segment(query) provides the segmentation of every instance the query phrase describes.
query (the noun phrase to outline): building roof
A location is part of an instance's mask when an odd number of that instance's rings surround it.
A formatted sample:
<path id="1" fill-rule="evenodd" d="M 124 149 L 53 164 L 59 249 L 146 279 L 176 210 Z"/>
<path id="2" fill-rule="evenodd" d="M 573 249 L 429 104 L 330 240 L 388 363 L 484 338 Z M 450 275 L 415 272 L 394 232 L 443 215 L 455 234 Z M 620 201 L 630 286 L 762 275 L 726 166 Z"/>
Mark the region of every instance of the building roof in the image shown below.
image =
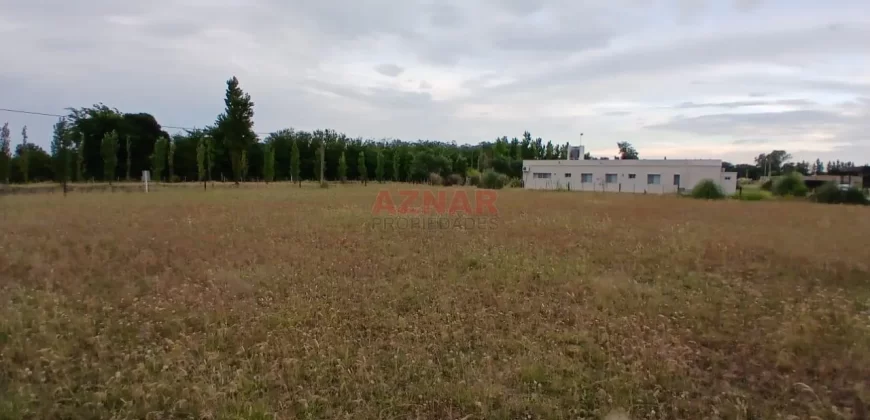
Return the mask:
<path id="1" fill-rule="evenodd" d="M 722 161 L 715 159 L 642 159 L 638 160 L 523 160 L 523 166 L 588 166 L 625 166 L 629 167 L 636 166 L 661 166 L 665 165 L 670 166 L 692 166 L 721 167 Z"/>

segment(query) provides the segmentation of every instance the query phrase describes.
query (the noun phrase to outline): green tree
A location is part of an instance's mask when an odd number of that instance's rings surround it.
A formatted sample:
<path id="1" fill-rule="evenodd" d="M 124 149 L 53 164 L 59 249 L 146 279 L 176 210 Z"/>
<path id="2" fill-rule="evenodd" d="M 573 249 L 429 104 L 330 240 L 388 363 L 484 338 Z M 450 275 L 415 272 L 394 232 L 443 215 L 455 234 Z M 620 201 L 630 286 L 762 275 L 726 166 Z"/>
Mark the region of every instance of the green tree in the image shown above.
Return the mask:
<path id="1" fill-rule="evenodd" d="M 76 168 L 75 173 L 77 182 L 84 182 L 85 180 L 86 167 L 85 158 L 85 147 L 84 134 L 80 134 L 78 143 L 76 146 Z"/>
<path id="2" fill-rule="evenodd" d="M 15 149 L 15 153 L 11 162 L 10 181 L 13 182 L 23 183 L 24 181 L 21 164 L 23 155 L 27 154 L 29 171 L 28 180 L 38 182 L 49 181 L 55 178 L 54 169 L 54 165 L 51 156 L 41 148 L 35 144 L 27 142 L 26 149 L 23 144 L 19 144 Z"/>
<path id="3" fill-rule="evenodd" d="M 398 149 L 396 149 L 393 155 L 392 168 L 392 178 L 394 182 L 400 182 L 400 171 L 401 155 Z"/>
<path id="4" fill-rule="evenodd" d="M 248 171 L 248 159 L 247 150 L 243 150 L 241 154 L 240 166 L 241 172 L 241 180 L 244 181 L 247 179 Z"/>
<path id="5" fill-rule="evenodd" d="M 9 183 L 9 179 L 12 155 L 11 157 L 10 132 L 7 122 L 0 129 L 0 182 Z"/>
<path id="6" fill-rule="evenodd" d="M 548 141 L 545 150 L 545 159 L 549 160 L 551 159 L 555 159 L 555 156 L 554 147 L 551 141 Z"/>
<path id="7" fill-rule="evenodd" d="M 215 163 L 216 155 L 215 147 L 213 138 L 205 135 L 206 149 L 205 153 L 207 170 L 206 179 L 211 182 L 211 177 L 213 172 L 213 168 Z"/>
<path id="8" fill-rule="evenodd" d="M 345 182 L 347 179 L 347 163 L 345 153 L 346 152 L 342 151 L 339 161 L 338 168 L 338 174 L 340 182 Z"/>
<path id="9" fill-rule="evenodd" d="M 384 180 L 384 159 L 382 149 L 378 148 L 376 156 L 376 167 L 375 172 L 377 180 L 381 184 Z"/>
<path id="10" fill-rule="evenodd" d="M 206 141 L 207 143 L 207 137 L 203 136 L 198 143 L 196 151 L 197 165 L 198 180 L 202 182 L 204 186 L 204 190 L 207 189 L 207 184 L 206 180 L 207 174 L 208 169 L 206 160 L 207 148 Z"/>
<path id="11" fill-rule="evenodd" d="M 132 152 L 132 140 L 130 135 L 126 135 L 126 146 L 125 150 L 126 152 L 126 163 L 125 172 L 126 174 L 125 178 L 127 182 L 131 181 L 131 174 Z"/>
<path id="12" fill-rule="evenodd" d="M 792 156 L 783 150 L 775 150 L 768 154 L 760 154 L 755 158 L 756 166 L 761 169 L 763 175 L 767 176 L 776 175 L 782 173 L 782 166 L 790 160 Z"/>
<path id="13" fill-rule="evenodd" d="M 168 152 L 168 170 L 169 174 L 168 178 L 169 182 L 175 182 L 175 168 L 174 163 L 175 159 L 176 143 L 173 139 L 169 139 Z"/>
<path id="14" fill-rule="evenodd" d="M 635 160 L 640 159 L 637 150 L 628 142 L 618 142 L 617 144 L 619 151 L 620 159 L 625 160 Z"/>
<path id="15" fill-rule="evenodd" d="M 29 180 L 29 154 L 28 141 L 27 126 L 25 125 L 22 129 L 22 146 L 19 164 L 20 171 L 22 174 L 23 182 L 26 184 Z"/>
<path id="16" fill-rule="evenodd" d="M 236 185 L 246 175 L 247 167 L 247 162 L 243 166 L 243 159 L 247 160 L 247 150 L 256 140 L 256 135 L 253 131 L 254 104 L 251 99 L 250 95 L 246 93 L 240 88 L 238 80 L 235 76 L 228 80 L 225 97 L 225 110 L 223 114 L 219 115 L 215 124 L 217 133 L 221 136 L 224 145 L 229 152 L 231 167 Z"/>
<path id="17" fill-rule="evenodd" d="M 152 179 L 157 182 L 161 181 L 162 177 L 162 174 L 166 164 L 166 159 L 168 144 L 168 139 L 165 137 L 161 137 L 156 141 L 151 159 L 152 161 L 151 165 L 153 174 L 152 175 Z"/>
<path id="18" fill-rule="evenodd" d="M 460 154 L 456 158 L 453 164 L 453 172 L 459 174 L 464 178 L 468 169 L 468 163 L 465 157 Z"/>
<path id="19" fill-rule="evenodd" d="M 291 160 L 290 165 L 291 181 L 298 182 L 301 188 L 301 167 L 300 152 L 297 140 L 293 140 L 291 148 Z"/>
<path id="20" fill-rule="evenodd" d="M 55 176 L 55 180 L 63 185 L 64 194 L 67 190 L 67 184 L 70 179 L 70 162 L 71 164 L 70 153 L 71 134 L 69 131 L 67 121 L 63 118 L 59 118 L 57 123 L 54 126 L 53 136 L 51 144 L 51 151 Z"/>
<path id="21" fill-rule="evenodd" d="M 104 179 L 109 181 L 110 186 L 115 177 L 117 166 L 118 136 L 116 131 L 112 131 L 112 132 L 105 134 L 102 141 L 101 152 L 103 159 Z"/>
<path id="22" fill-rule="evenodd" d="M 817 158 L 817 159 L 814 164 L 813 169 L 814 174 L 823 174 L 825 171 L 825 167 L 821 160 Z"/>
<path id="23" fill-rule="evenodd" d="M 275 149 L 272 143 L 266 143 L 265 146 L 264 158 L 263 171 L 263 177 L 265 182 L 268 183 L 274 180 L 275 172 Z"/>
<path id="24" fill-rule="evenodd" d="M 363 182 L 365 186 L 367 183 L 368 177 L 364 151 L 360 151 L 358 159 L 358 170 L 360 178 Z"/>

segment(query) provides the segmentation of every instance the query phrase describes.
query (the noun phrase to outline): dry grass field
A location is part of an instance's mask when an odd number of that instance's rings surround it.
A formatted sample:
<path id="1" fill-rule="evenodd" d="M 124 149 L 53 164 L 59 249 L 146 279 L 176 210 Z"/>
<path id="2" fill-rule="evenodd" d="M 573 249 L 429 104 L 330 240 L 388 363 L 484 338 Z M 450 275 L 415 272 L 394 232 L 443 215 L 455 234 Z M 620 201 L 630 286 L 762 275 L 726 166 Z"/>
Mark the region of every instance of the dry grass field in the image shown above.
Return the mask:
<path id="1" fill-rule="evenodd" d="M 500 190 L 497 220 L 481 228 L 385 228 L 372 224 L 371 208 L 378 190 L 411 186 L 339 186 L 327 189 L 275 185 L 211 190 L 175 189 L 151 193 L 31 194 L 0 197 L 0 418 L 215 418 L 443 419 L 602 418 L 619 409 L 633 419 L 690 419 L 863 418 L 870 391 L 870 215 L 867 208 L 788 202 L 708 202 L 669 197 Z"/>

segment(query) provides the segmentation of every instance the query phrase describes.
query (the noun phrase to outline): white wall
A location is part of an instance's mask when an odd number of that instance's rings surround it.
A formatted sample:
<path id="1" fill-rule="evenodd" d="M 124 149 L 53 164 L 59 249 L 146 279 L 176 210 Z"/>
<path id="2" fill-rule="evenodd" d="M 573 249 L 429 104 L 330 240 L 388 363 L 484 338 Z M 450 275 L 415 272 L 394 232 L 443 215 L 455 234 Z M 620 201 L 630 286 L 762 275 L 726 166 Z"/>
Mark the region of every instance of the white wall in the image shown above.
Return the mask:
<path id="1" fill-rule="evenodd" d="M 582 160 L 578 161 L 558 160 L 528 160 L 523 162 L 524 170 L 523 176 L 525 188 L 532 189 L 567 189 L 581 191 L 599 191 L 660 194 L 677 192 L 678 186 L 675 182 L 675 175 L 679 175 L 679 188 L 689 191 L 698 183 L 705 179 L 710 179 L 720 184 L 726 193 L 731 194 L 736 190 L 736 174 L 721 172 L 721 161 L 715 160 Z M 607 183 L 607 174 L 615 174 L 614 182 Z M 584 182 L 583 174 L 591 174 L 591 182 Z M 536 178 L 535 174 L 550 174 L 548 178 Z M 653 180 L 648 179 L 648 175 L 656 175 Z"/>

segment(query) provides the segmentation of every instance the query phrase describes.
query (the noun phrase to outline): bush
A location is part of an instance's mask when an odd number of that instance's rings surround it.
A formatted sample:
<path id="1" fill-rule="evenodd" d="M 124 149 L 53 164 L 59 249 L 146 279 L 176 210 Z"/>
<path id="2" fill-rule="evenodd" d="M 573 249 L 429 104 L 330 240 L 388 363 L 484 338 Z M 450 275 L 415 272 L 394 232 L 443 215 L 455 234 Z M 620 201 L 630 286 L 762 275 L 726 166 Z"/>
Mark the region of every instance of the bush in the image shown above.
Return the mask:
<path id="1" fill-rule="evenodd" d="M 829 182 L 815 190 L 812 200 L 819 203 L 836 204 L 844 203 L 847 204 L 858 204 L 865 205 L 869 204 L 868 200 L 861 189 L 851 187 L 843 192 L 835 182 Z"/>
<path id="2" fill-rule="evenodd" d="M 466 176 L 466 185 L 479 186 L 481 181 L 481 176 L 480 172 L 475 169 L 468 169 Z"/>
<path id="3" fill-rule="evenodd" d="M 807 195 L 808 189 L 805 184 L 802 176 L 797 171 L 783 176 L 774 183 L 772 192 L 776 195 L 781 196 L 788 196 L 803 197 Z"/>
<path id="4" fill-rule="evenodd" d="M 523 183 L 522 179 L 518 178 L 511 178 L 508 184 L 509 188 L 523 188 Z"/>
<path id="5" fill-rule="evenodd" d="M 481 188 L 492 189 L 501 189 L 510 181 L 506 175 L 496 172 L 492 170 L 488 170 L 482 177 L 479 185 Z"/>
<path id="6" fill-rule="evenodd" d="M 812 200 L 820 203 L 834 204 L 841 203 L 843 199 L 843 195 L 837 184 L 833 182 L 827 182 L 816 189 L 812 197 Z"/>
<path id="7" fill-rule="evenodd" d="M 429 183 L 432 185 L 443 185 L 444 183 L 442 178 L 439 174 L 435 173 L 430 173 L 429 176 Z"/>
<path id="8" fill-rule="evenodd" d="M 743 190 L 742 193 L 735 194 L 734 198 L 745 201 L 760 201 L 765 199 L 766 195 L 762 191 L 758 190 Z"/>
<path id="9" fill-rule="evenodd" d="M 845 191 L 841 191 L 843 196 L 843 203 L 850 204 L 857 204 L 866 205 L 868 204 L 868 200 L 864 193 L 861 189 L 854 187 L 850 187 Z"/>
<path id="10" fill-rule="evenodd" d="M 763 190 L 767 191 L 771 191 L 772 189 L 773 183 L 772 179 L 769 179 L 763 183 L 762 184 L 760 188 Z"/>
<path id="11" fill-rule="evenodd" d="M 445 181 L 444 185 L 447 186 L 462 185 L 463 181 L 461 175 L 457 174 L 450 174 L 445 180 Z"/>
<path id="12" fill-rule="evenodd" d="M 725 195 L 719 185 L 712 180 L 706 178 L 694 187 L 691 193 L 691 197 L 698 199 L 709 199 L 713 200 L 720 199 L 724 199 Z"/>

